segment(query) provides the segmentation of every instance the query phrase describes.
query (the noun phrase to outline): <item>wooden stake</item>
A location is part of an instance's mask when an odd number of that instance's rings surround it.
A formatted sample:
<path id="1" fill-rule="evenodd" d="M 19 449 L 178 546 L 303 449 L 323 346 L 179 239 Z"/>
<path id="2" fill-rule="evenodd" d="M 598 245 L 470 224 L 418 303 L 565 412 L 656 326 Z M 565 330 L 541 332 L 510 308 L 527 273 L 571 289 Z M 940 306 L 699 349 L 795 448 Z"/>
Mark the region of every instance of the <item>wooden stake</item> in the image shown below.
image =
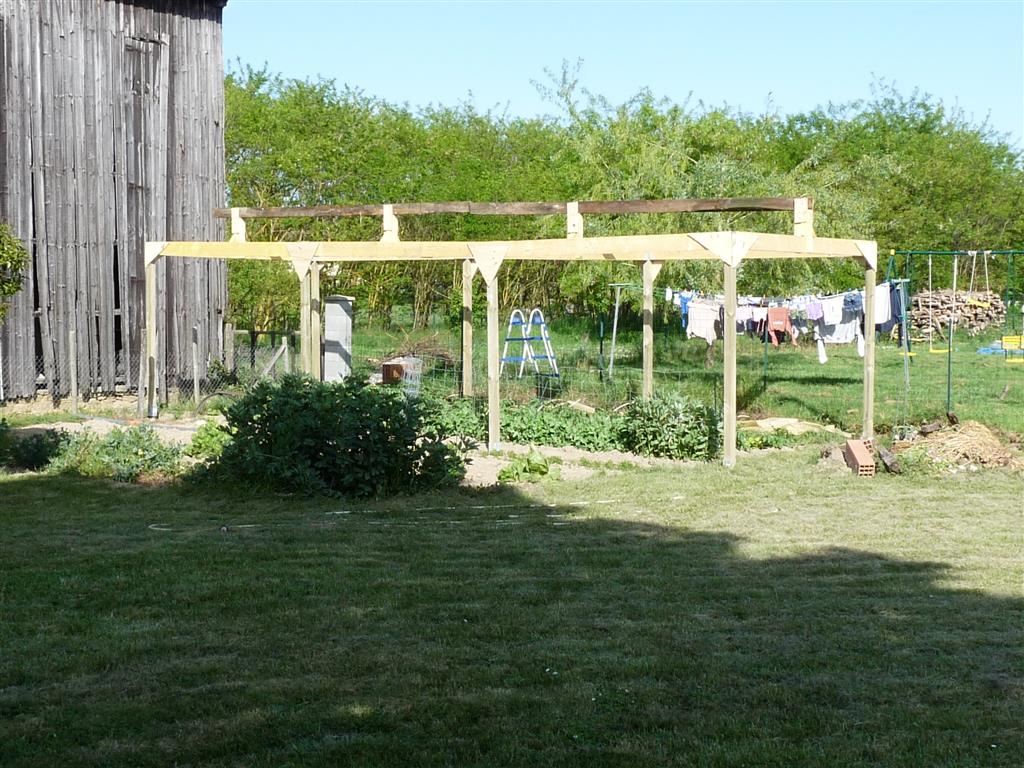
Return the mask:
<path id="1" fill-rule="evenodd" d="M 146 294 L 145 307 L 145 355 L 147 417 L 156 419 L 158 413 L 158 406 L 156 392 L 157 370 L 157 290 L 156 261 L 145 264 L 145 290 Z"/>
<path id="2" fill-rule="evenodd" d="M 723 407 L 724 430 L 723 441 L 723 462 L 726 467 L 735 466 L 737 453 L 736 372 L 736 347 L 737 343 L 736 322 L 737 290 L 737 267 L 725 261 L 724 268 L 725 306 L 724 321 L 724 364 Z"/>
<path id="3" fill-rule="evenodd" d="M 863 384 L 863 404 L 862 409 L 863 417 L 862 438 L 867 439 L 872 439 L 874 435 L 874 385 L 875 363 L 875 303 L 876 269 L 872 266 L 868 266 L 865 270 L 864 329 L 864 361 Z"/>
<path id="4" fill-rule="evenodd" d="M 643 284 L 643 330 L 642 353 L 642 397 L 647 400 L 653 396 L 653 370 L 654 348 L 653 323 L 653 285 L 656 278 L 661 269 L 661 263 L 650 261 L 645 261 L 642 268 Z"/>
<path id="5" fill-rule="evenodd" d="M 472 311 L 473 303 L 473 281 L 477 268 L 475 263 L 471 260 L 465 260 L 462 264 L 462 353 L 462 397 L 473 397 L 473 319 Z"/>
<path id="6" fill-rule="evenodd" d="M 320 265 L 313 262 L 310 266 L 309 278 L 310 282 L 310 323 L 311 345 L 311 375 L 318 380 L 322 380 L 322 321 L 320 285 Z"/>
<path id="7" fill-rule="evenodd" d="M 301 369 L 304 374 L 312 375 L 312 352 L 311 315 L 310 311 L 311 303 L 311 283 L 310 272 L 308 268 L 300 277 L 300 343 Z"/>
<path id="8" fill-rule="evenodd" d="M 488 448 L 492 450 L 500 450 L 500 407 L 499 374 L 500 365 L 499 336 L 498 282 L 496 274 L 487 284 L 487 323 L 488 371 Z"/>

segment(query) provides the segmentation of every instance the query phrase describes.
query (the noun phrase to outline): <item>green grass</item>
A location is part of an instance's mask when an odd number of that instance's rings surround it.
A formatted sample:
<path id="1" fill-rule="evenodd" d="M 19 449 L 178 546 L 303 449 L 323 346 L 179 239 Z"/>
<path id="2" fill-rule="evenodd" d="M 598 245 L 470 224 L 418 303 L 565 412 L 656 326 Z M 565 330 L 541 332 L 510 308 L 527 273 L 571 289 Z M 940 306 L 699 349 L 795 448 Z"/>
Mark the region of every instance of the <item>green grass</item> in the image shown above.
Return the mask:
<path id="1" fill-rule="evenodd" d="M 1024 627 L 1020 533 L 1021 477 L 1000 472 L 863 479 L 822 473 L 807 449 L 747 458 L 732 472 L 713 465 L 670 471 L 601 472 L 587 480 L 399 499 L 368 505 L 185 487 L 143 488 L 30 474 L 0 478 L 0 764 L 6 766 L 429 766 L 456 765 L 589 766 L 689 765 L 754 766 L 1018 766 L 1023 753 Z"/>
<path id="2" fill-rule="evenodd" d="M 768 348 L 766 369 L 764 345 L 754 338 L 739 337 L 737 395 L 739 408 L 751 416 L 789 416 L 830 423 L 855 432 L 861 425 L 863 362 L 853 345 L 828 347 L 829 362 L 821 366 L 812 340 L 802 339 L 799 347 Z M 596 327 L 586 321 L 560 320 L 549 326 L 562 377 L 558 397 L 582 400 L 598 407 L 614 406 L 639 394 L 641 373 L 640 333 L 637 328 L 620 328 L 613 381 L 602 381 L 598 373 L 599 344 Z M 979 337 L 958 336 L 953 355 L 953 408 L 961 419 L 974 419 L 1007 432 L 1024 433 L 1024 365 L 1006 365 L 1001 356 L 979 356 L 976 350 L 999 336 L 995 332 Z M 909 392 L 905 386 L 903 357 L 899 348 L 887 341 L 876 346 L 876 425 L 883 431 L 897 424 L 915 423 L 945 417 L 947 397 L 947 355 L 930 354 L 925 346 L 918 346 L 909 364 Z M 712 366 L 705 367 L 706 344 L 699 340 L 686 340 L 675 322 L 656 328 L 655 389 L 662 392 L 681 392 L 720 405 L 722 397 L 721 343 L 717 345 Z M 458 387 L 459 334 L 439 324 L 427 330 L 412 332 L 398 328 L 389 332 L 358 322 L 354 338 L 354 355 L 358 360 L 379 359 L 410 349 L 422 351 L 429 365 L 428 378 L 454 392 Z M 518 381 L 507 375 L 502 382 L 503 394 L 516 399 L 527 399 L 537 394 L 533 377 Z M 486 346 L 484 329 L 475 331 L 474 376 L 481 387 L 486 380 Z M 605 359 L 610 354 L 610 340 L 605 338 Z"/>

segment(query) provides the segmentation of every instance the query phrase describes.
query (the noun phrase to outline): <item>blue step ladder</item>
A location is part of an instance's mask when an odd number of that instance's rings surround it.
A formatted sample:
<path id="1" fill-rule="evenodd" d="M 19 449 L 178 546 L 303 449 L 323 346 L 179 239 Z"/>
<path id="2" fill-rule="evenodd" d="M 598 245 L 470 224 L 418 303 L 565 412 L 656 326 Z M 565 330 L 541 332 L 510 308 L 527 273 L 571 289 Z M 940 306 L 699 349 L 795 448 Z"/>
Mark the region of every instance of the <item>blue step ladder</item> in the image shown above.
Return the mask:
<path id="1" fill-rule="evenodd" d="M 552 347 L 546 323 L 541 309 L 533 308 L 527 316 L 525 310 L 515 309 L 511 312 L 504 342 L 499 371 L 499 375 L 503 375 L 506 363 L 518 363 L 517 378 L 523 378 L 528 362 L 535 374 L 555 378 L 559 377 L 556 357 Z M 519 355 L 510 354 L 510 344 L 520 344 Z M 538 355 L 532 346 L 536 342 L 541 342 L 543 353 Z M 541 371 L 542 362 L 547 362 L 548 371 Z"/>

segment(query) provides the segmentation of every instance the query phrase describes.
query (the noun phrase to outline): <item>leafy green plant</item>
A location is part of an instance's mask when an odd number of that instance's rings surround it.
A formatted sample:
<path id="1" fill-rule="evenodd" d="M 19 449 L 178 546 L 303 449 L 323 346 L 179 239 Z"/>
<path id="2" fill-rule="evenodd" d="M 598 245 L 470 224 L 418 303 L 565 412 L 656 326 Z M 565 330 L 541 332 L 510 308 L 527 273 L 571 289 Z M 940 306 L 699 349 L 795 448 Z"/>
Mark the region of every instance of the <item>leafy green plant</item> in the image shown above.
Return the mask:
<path id="1" fill-rule="evenodd" d="M 207 421 L 196 432 L 191 441 L 185 450 L 185 455 L 204 461 L 211 461 L 220 456 L 226 446 L 231 440 L 230 432 L 224 427 L 212 421 Z"/>
<path id="2" fill-rule="evenodd" d="M 424 428 L 440 435 L 466 437 L 481 440 L 486 439 L 486 415 L 484 409 L 484 401 L 458 397 L 438 397 L 425 392 L 421 399 L 421 410 Z"/>
<path id="3" fill-rule="evenodd" d="M 20 438 L 13 439 L 10 444 L 8 465 L 14 468 L 33 471 L 37 471 L 44 468 L 58 455 L 67 439 L 66 433 L 55 430 L 45 430 L 45 431 Z"/>
<path id="4" fill-rule="evenodd" d="M 368 385 L 365 379 L 353 376 L 340 383 L 323 383 L 299 375 L 286 375 L 278 383 L 262 382 L 224 411 L 232 438 L 212 467 L 216 475 L 242 483 L 310 493 L 339 494 L 349 496 L 384 496 L 415 489 L 453 484 L 461 477 L 462 460 L 454 448 L 442 442 L 445 435 L 424 427 L 420 402 L 407 398 L 399 388 Z"/>
<path id="5" fill-rule="evenodd" d="M 497 477 L 498 481 L 504 483 L 527 482 L 534 482 L 550 474 L 552 470 L 549 460 L 535 448 L 531 448 L 528 454 L 514 456 L 509 464 L 500 470 Z"/>
<path id="6" fill-rule="evenodd" d="M 94 478 L 108 478 L 121 482 L 133 482 L 146 473 L 173 476 L 181 472 L 181 452 L 178 447 L 163 443 L 152 428 L 147 425 L 123 429 L 116 429 L 101 437 L 88 430 L 68 436 L 49 466 L 55 472 L 71 474 Z"/>
<path id="7" fill-rule="evenodd" d="M 698 400 L 682 396 L 656 396 L 652 398 L 635 400 L 630 405 L 625 419 L 621 421 L 620 438 L 624 448 L 637 453 L 674 459 L 692 459 L 709 460 L 717 456 L 721 447 L 721 430 L 719 418 L 715 411 Z"/>
<path id="8" fill-rule="evenodd" d="M 783 429 L 777 428 L 769 432 L 748 430 L 738 430 L 737 439 L 738 447 L 742 450 L 752 450 L 768 448 L 779 448 L 795 443 L 793 437 Z"/>
<path id="9" fill-rule="evenodd" d="M 22 242 L 13 232 L 9 225 L 0 221 L 0 320 L 4 319 L 7 309 L 6 298 L 12 296 L 21 289 L 23 274 L 28 258 L 27 252 Z"/>
<path id="10" fill-rule="evenodd" d="M 506 404 L 502 411 L 501 430 L 503 439 L 517 443 L 545 445 L 554 447 L 573 446 L 583 450 L 600 451 L 618 448 L 621 417 L 605 412 L 586 413 L 566 406 L 547 406 L 537 403 L 525 404 Z"/>

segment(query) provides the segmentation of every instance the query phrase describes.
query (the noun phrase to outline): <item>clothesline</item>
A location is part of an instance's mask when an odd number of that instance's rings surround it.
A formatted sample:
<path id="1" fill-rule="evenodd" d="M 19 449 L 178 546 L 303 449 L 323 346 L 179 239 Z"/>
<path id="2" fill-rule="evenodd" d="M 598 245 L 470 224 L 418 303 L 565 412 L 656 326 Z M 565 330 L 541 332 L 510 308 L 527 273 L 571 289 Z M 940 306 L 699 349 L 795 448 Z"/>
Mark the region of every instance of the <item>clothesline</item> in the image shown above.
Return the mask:
<path id="1" fill-rule="evenodd" d="M 765 338 L 777 347 L 783 335 L 787 335 L 795 347 L 801 335 L 812 334 L 817 344 L 819 361 L 822 365 L 828 360 L 824 345 L 857 343 L 858 355 L 864 356 L 864 289 L 852 290 L 829 295 L 807 294 L 791 297 L 770 297 L 744 296 L 737 298 L 736 330 Z M 665 291 L 665 298 L 680 308 L 682 324 L 689 338 L 701 338 L 711 345 L 724 335 L 724 296 L 708 295 L 695 291 L 677 291 L 670 288 Z M 875 287 L 875 325 L 878 330 L 892 330 L 893 318 L 900 316 L 902 296 L 898 283 L 884 282 Z"/>

